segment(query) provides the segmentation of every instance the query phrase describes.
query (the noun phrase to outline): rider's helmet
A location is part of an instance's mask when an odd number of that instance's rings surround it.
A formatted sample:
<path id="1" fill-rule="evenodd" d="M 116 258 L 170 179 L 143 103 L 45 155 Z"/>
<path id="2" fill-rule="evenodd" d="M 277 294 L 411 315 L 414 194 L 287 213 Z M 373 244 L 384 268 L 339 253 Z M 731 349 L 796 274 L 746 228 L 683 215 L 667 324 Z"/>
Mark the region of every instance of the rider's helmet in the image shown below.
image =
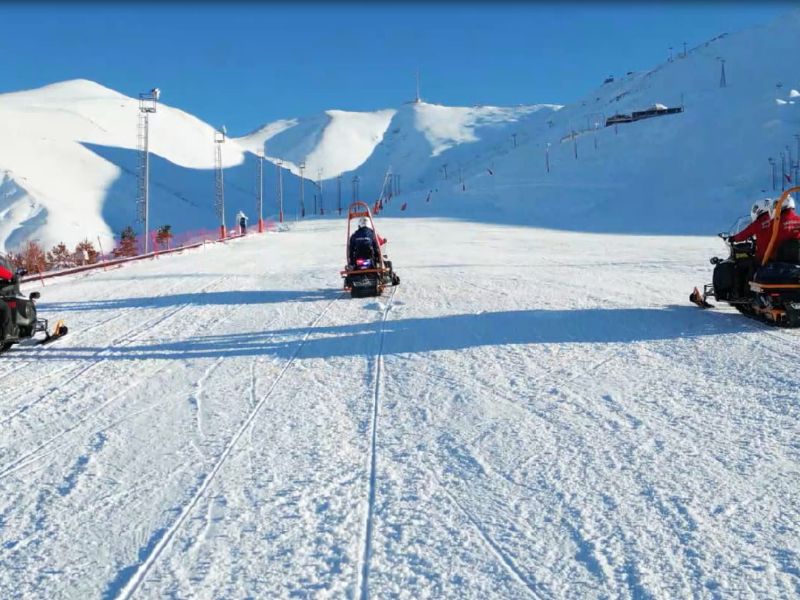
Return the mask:
<path id="1" fill-rule="evenodd" d="M 362 217 L 359 219 L 358 226 L 360 228 L 366 227 L 368 226 L 368 222 L 366 218 L 367 217 Z"/>
<path id="2" fill-rule="evenodd" d="M 755 221 L 758 217 L 767 212 L 770 211 L 773 205 L 773 201 L 769 198 L 764 198 L 764 199 L 756 201 L 753 205 L 751 209 L 751 221 Z"/>
<path id="3" fill-rule="evenodd" d="M 790 193 L 785 199 L 781 206 L 782 211 L 789 209 L 795 209 L 796 205 L 795 200 Z M 772 206 L 773 213 L 776 206 L 777 208 L 778 199 L 776 199 Z"/>

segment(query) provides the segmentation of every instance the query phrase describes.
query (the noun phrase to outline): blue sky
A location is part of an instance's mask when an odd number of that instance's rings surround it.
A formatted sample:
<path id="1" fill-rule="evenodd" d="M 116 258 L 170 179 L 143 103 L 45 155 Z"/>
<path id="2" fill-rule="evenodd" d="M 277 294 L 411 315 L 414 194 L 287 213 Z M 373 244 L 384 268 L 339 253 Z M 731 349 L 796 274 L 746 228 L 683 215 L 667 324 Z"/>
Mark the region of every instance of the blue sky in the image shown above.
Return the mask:
<path id="1" fill-rule="evenodd" d="M 164 102 L 192 113 L 214 125 L 226 124 L 231 135 L 241 135 L 275 119 L 315 114 L 325 109 L 366 110 L 393 107 L 413 98 L 415 69 L 421 69 L 422 98 L 447 105 L 542 103 L 568 103 L 580 99 L 609 75 L 647 69 L 666 59 L 671 45 L 676 53 L 686 41 L 690 48 L 716 35 L 771 21 L 792 10 L 792 3 L 600 3 L 338 3 L 122 3 L 33 3 L 29 5 L 0 3 L 0 92 L 31 88 L 66 79 L 88 78 L 132 96 L 158 85 Z"/>

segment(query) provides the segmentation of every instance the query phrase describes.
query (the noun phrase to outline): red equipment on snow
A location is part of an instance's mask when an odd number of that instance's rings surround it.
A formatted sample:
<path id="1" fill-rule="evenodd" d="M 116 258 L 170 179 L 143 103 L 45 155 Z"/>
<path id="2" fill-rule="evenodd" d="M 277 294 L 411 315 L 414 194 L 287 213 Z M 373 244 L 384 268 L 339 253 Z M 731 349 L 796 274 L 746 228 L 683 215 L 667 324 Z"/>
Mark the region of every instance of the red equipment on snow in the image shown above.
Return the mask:
<path id="1" fill-rule="evenodd" d="M 375 227 L 369 207 L 365 202 L 357 201 L 348 206 L 347 223 L 346 252 L 346 267 L 340 273 L 344 280 L 344 290 L 350 292 L 352 297 L 379 296 L 387 285 L 399 285 L 399 278 L 393 271 L 392 264 L 383 253 L 382 247 L 377 255 L 373 249 L 366 247 L 363 253 L 353 251 L 350 246 L 351 238 L 351 224 L 353 219 L 366 219 L 380 248 L 386 241 L 379 236 Z"/>

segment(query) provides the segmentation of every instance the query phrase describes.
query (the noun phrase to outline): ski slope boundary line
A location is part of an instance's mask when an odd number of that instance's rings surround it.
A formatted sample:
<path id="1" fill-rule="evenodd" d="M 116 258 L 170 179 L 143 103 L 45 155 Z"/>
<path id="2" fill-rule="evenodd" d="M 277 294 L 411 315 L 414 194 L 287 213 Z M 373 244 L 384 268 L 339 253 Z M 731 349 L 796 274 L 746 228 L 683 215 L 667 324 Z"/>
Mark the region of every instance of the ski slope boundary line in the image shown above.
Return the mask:
<path id="1" fill-rule="evenodd" d="M 371 547 L 376 491 L 377 449 L 377 430 L 380 402 L 381 384 L 383 360 L 383 350 L 385 334 L 385 326 L 397 287 L 393 287 L 381 319 L 379 333 L 379 345 L 375 360 L 375 377 L 372 398 L 372 414 L 370 452 L 370 468 L 367 511 L 365 516 L 363 553 L 360 566 L 358 571 L 360 578 L 356 589 L 360 589 L 359 597 L 363 600 L 367 600 L 369 596 L 369 588 L 368 584 L 370 567 Z"/>
<path id="2" fill-rule="evenodd" d="M 315 318 L 309 326 L 307 331 L 293 354 L 273 381 L 270 387 L 262 398 L 227 445 L 212 469 L 208 473 L 192 497 L 183 509 L 178 517 L 160 539 L 146 558 L 139 565 L 117 598 L 127 600 L 133 596 L 142 584 L 145 577 L 204 494 L 242 436 L 250 427 L 255 418 L 271 396 L 287 371 L 294 363 L 297 357 L 311 335 L 315 326 L 319 323 L 329 310 L 344 295 L 340 295 L 329 303 Z"/>

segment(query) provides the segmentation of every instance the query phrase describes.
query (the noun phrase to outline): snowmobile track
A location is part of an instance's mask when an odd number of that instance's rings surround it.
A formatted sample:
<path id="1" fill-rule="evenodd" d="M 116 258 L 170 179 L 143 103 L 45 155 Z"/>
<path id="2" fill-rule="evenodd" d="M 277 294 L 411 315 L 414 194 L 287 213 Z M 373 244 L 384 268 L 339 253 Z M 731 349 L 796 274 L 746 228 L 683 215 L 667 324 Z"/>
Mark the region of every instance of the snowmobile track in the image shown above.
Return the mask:
<path id="1" fill-rule="evenodd" d="M 323 318 L 334 304 L 345 296 L 339 295 L 330 302 L 326 306 L 307 327 L 307 331 L 296 348 L 294 353 L 275 378 L 266 393 L 256 405 L 228 443 L 214 465 L 204 478 L 190 499 L 184 506 L 177 518 L 171 524 L 146 556 L 140 557 L 140 561 L 135 567 L 129 579 L 117 598 L 126 600 L 133 597 L 143 583 L 146 576 L 155 564 L 163 551 L 189 516 L 208 488 L 245 432 L 249 430 L 255 418 L 271 396 L 286 373 L 294 363 L 312 333 L 314 328 Z"/>
<path id="2" fill-rule="evenodd" d="M 120 346 L 125 346 L 137 341 L 139 335 L 165 323 L 192 305 L 191 303 L 184 303 L 166 313 L 160 313 L 143 325 L 138 323 L 121 334 L 115 337 L 108 346 L 100 350 L 95 351 L 89 358 L 92 362 L 87 365 L 73 369 L 66 380 L 61 382 L 36 400 L 3 417 L 0 421 L 0 425 L 4 424 L 51 396 L 68 384 L 108 361 L 108 359 L 102 357 Z M 226 278 L 221 277 L 202 287 L 194 293 L 202 293 L 215 286 Z M 42 385 L 40 381 L 31 386 L 20 391 L 19 395 L 23 397 L 29 394 Z M 66 370 L 69 370 L 69 366 L 55 371 L 48 374 L 48 380 Z M 50 351 L 43 348 L 42 352 Z"/>
<path id="3" fill-rule="evenodd" d="M 383 351 L 385 332 L 385 326 L 397 288 L 393 287 L 383 312 L 379 330 L 379 342 L 378 351 L 374 358 L 375 366 L 375 374 L 372 398 L 372 413 L 370 451 L 370 467 L 367 510 L 365 517 L 363 551 L 360 565 L 357 571 L 360 579 L 356 587 L 362 600 L 367 600 L 369 596 L 369 579 L 371 548 L 376 490 L 377 450 L 377 431 L 380 402 L 383 359 Z"/>

